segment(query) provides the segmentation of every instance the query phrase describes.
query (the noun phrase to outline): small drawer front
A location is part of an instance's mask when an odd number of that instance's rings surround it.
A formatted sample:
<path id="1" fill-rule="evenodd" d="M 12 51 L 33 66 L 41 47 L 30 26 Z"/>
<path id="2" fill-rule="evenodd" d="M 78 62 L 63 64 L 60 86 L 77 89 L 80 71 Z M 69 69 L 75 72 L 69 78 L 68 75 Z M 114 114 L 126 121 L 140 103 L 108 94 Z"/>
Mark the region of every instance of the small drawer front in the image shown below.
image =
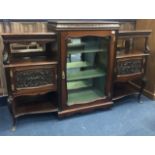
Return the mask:
<path id="1" fill-rule="evenodd" d="M 44 66 L 35 66 L 29 67 L 15 68 L 11 69 L 12 74 L 12 78 L 14 85 L 14 91 L 27 90 L 32 91 L 39 90 L 43 91 L 44 90 L 56 90 L 57 86 L 56 74 L 56 66 L 54 65 L 46 65 Z"/>

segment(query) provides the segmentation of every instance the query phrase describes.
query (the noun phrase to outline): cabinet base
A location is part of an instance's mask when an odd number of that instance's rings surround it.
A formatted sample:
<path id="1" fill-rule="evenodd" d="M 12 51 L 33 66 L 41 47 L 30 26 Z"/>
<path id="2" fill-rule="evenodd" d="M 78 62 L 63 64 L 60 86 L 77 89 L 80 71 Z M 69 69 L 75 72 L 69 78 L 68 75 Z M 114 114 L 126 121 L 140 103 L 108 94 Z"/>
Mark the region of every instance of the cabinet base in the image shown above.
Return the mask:
<path id="1" fill-rule="evenodd" d="M 108 108 L 112 106 L 113 104 L 113 102 L 111 101 L 107 102 L 101 103 L 103 102 L 93 105 L 88 105 L 80 106 L 76 107 L 78 106 L 74 107 L 70 107 L 64 110 L 58 112 L 58 116 L 61 117 L 69 116 L 74 114 L 77 113 L 82 113 L 89 112 L 96 109 L 104 108 Z"/>

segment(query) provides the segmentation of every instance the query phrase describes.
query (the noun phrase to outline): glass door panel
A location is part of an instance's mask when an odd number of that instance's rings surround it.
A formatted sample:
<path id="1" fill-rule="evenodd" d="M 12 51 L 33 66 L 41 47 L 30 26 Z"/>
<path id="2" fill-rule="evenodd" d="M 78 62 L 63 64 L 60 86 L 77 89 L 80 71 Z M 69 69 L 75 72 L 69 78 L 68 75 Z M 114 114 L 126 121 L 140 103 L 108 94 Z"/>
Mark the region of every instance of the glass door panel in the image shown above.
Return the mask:
<path id="1" fill-rule="evenodd" d="M 67 84 L 68 98 L 67 105 L 69 106 L 77 104 L 82 104 L 95 101 L 106 97 L 105 90 L 106 86 L 107 68 L 107 63 L 108 53 L 110 41 L 110 37 L 98 37 L 88 36 L 86 37 L 72 38 L 68 38 L 67 43 L 67 67 L 66 71 L 67 75 Z"/>

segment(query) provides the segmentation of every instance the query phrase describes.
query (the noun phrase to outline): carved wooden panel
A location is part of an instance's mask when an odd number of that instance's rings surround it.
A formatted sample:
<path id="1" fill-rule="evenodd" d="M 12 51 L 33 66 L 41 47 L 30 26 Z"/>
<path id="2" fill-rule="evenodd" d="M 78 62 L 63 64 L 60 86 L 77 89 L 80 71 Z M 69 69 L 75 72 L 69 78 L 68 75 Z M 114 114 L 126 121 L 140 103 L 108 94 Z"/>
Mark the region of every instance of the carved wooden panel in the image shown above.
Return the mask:
<path id="1" fill-rule="evenodd" d="M 143 62 L 142 63 L 143 59 L 129 59 L 127 60 L 119 61 L 118 59 L 117 64 L 117 74 L 120 75 L 131 74 L 143 72 L 142 71 L 143 66 L 142 68 Z"/>
<path id="2" fill-rule="evenodd" d="M 16 78 L 15 76 L 16 83 L 16 87 L 17 89 L 20 88 L 33 87 L 37 87 L 43 85 L 52 84 L 52 76 L 54 76 L 52 72 L 51 68 L 42 68 L 38 69 L 34 69 L 21 71 L 16 72 Z"/>
<path id="3" fill-rule="evenodd" d="M 24 93 L 35 92 L 55 90 L 56 88 L 57 78 L 56 65 L 44 65 L 42 66 L 38 65 L 40 66 L 35 66 L 19 67 L 11 68 L 9 71 L 9 76 L 12 84 L 10 85 L 9 86 L 12 91 L 18 94 L 19 93 Z"/>

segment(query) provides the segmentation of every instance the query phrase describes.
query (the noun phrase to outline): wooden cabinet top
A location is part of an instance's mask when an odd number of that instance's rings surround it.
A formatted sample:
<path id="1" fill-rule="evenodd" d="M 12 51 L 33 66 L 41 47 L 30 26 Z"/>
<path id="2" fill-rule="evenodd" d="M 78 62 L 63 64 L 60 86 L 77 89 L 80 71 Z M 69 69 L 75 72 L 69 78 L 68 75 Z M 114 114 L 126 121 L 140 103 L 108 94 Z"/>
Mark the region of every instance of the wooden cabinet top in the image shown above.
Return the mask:
<path id="1" fill-rule="evenodd" d="M 153 30 L 132 30 L 124 31 L 126 30 L 122 30 L 118 32 L 118 37 L 121 38 L 126 38 L 130 37 L 128 38 L 133 37 L 146 37 L 150 35 L 152 31 Z"/>
<path id="2" fill-rule="evenodd" d="M 112 21 L 100 20 L 49 20 L 48 23 L 48 30 L 55 30 L 59 31 L 60 29 L 60 31 L 67 30 L 115 30 L 119 29 L 120 25 L 119 26 L 119 22 Z"/>
<path id="3" fill-rule="evenodd" d="M 55 40 L 56 33 L 52 32 L 45 32 L 43 33 L 5 33 L 1 34 L 2 38 L 3 38 L 4 42 L 10 42 L 14 41 L 12 42 L 16 41 L 18 42 L 26 40 L 29 41 L 37 40 L 38 41 L 51 41 Z"/>
<path id="4" fill-rule="evenodd" d="M 26 32 L 24 33 L 1 33 L 2 36 L 46 36 L 55 35 L 55 33 L 53 32 Z"/>

